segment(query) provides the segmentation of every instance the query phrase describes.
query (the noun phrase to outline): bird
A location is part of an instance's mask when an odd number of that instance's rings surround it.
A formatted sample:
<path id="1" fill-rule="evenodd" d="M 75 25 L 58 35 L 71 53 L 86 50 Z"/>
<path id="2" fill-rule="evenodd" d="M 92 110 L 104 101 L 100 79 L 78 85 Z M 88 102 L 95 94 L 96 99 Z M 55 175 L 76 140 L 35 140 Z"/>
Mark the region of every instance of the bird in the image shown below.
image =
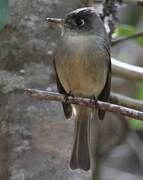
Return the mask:
<path id="1" fill-rule="evenodd" d="M 110 42 L 106 31 L 103 23 L 100 17 L 96 12 L 95 8 L 91 7 L 87 7 L 74 10 L 68 13 L 63 19 L 53 18 L 47 18 L 48 22 L 60 24 L 61 29 L 61 35 L 57 41 L 57 44 L 55 49 L 53 62 L 55 70 L 57 87 L 58 91 L 66 96 L 70 95 L 96 99 L 97 100 L 108 101 L 110 95 L 111 83 L 111 67 L 110 46 Z M 82 169 L 86 171 L 90 169 L 91 165 L 93 162 L 95 146 L 95 139 L 94 137 L 96 133 L 95 131 L 97 127 L 95 122 L 103 119 L 106 111 L 93 109 L 88 107 L 84 107 L 79 105 L 72 105 L 65 101 L 66 102 L 62 103 L 65 116 L 68 119 L 73 116 L 75 120 L 75 124 L 74 137 L 73 147 L 71 155 L 70 164 L 71 169 Z"/>

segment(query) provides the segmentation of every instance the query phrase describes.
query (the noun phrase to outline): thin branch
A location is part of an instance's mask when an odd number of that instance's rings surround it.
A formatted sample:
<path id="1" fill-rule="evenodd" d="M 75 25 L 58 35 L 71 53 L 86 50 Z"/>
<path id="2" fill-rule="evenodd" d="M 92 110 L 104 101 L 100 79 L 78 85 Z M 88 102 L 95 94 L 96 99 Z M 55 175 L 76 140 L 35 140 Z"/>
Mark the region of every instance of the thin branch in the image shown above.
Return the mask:
<path id="1" fill-rule="evenodd" d="M 110 30 L 109 33 L 109 38 L 111 42 L 112 37 L 112 33 L 113 33 L 115 29 L 115 25 L 118 18 L 117 17 L 117 11 L 116 0 L 105 0 L 103 4 L 103 13 L 101 17 L 104 22 L 105 22 L 105 18 L 108 17 L 108 25 Z"/>
<path id="2" fill-rule="evenodd" d="M 111 58 L 112 64 L 112 69 L 113 75 L 120 77 L 121 77 L 131 80 L 138 81 L 142 81 L 143 79 L 143 68 L 142 68 L 138 66 L 132 65 L 122 62 L 119 61 L 113 58 Z"/>
<path id="3" fill-rule="evenodd" d="M 113 46 L 117 44 L 128 40 L 137 38 L 143 36 L 143 32 L 139 32 L 141 33 L 138 33 L 125 37 L 120 38 L 116 40 L 112 40 L 111 45 L 112 46 Z"/>
<path id="4" fill-rule="evenodd" d="M 133 109 L 140 110 L 138 111 L 143 111 L 143 101 L 131 98 L 132 97 L 127 97 L 127 96 L 116 93 L 111 92 L 110 98 L 110 102 L 114 104 L 116 104 L 127 107 Z"/>
<path id="5" fill-rule="evenodd" d="M 118 6 L 119 4 L 123 4 L 123 0 L 104 0 L 103 5 L 103 14 L 102 12 L 101 17 L 105 24 L 108 24 L 109 30 L 109 38 L 111 42 L 112 39 L 112 35 L 116 27 L 117 21 L 118 23 L 118 18 L 117 14 Z"/>
<path id="6" fill-rule="evenodd" d="M 141 111 L 143 111 L 143 101 L 139 100 L 129 97 L 126 96 L 118 93 L 112 92 L 111 92 L 109 100 L 109 102 L 115 104 L 127 107 L 133 109 Z M 22 94 L 26 91 L 25 90 L 17 88 L 16 88 L 12 91 L 10 92 L 13 93 L 18 93 L 16 94 L 21 93 L 19 94 L 23 93 Z"/>
<path id="7" fill-rule="evenodd" d="M 125 107 L 109 103 L 100 101 L 94 102 L 96 101 L 90 101 L 92 100 L 88 98 L 74 97 L 69 96 L 68 99 L 65 100 L 65 95 L 64 95 L 57 93 L 40 90 L 32 89 L 26 89 L 25 91 L 27 95 L 29 95 L 37 99 L 43 100 L 56 101 L 65 102 L 65 101 L 71 104 L 77 104 L 83 106 L 88 106 L 92 108 L 96 108 L 111 112 L 118 113 L 123 115 L 129 117 L 141 120 L 143 121 L 143 112 L 132 109 Z"/>

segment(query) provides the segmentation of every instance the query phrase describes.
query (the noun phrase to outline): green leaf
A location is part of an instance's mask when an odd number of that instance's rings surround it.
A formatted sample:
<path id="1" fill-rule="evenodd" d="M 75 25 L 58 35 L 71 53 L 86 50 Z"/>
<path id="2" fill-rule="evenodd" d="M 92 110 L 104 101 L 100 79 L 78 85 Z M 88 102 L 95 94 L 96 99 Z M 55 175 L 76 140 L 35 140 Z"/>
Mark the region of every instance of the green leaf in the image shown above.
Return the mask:
<path id="1" fill-rule="evenodd" d="M 116 30 L 116 32 L 114 32 L 118 35 L 116 36 L 129 36 L 134 34 L 135 32 L 136 34 L 136 28 L 134 26 L 130 25 L 120 25 Z"/>
<path id="2" fill-rule="evenodd" d="M 124 37 L 132 35 L 136 33 L 137 33 L 137 31 L 135 27 L 131 25 L 121 25 L 116 29 L 115 34 L 119 37 Z M 140 45 L 143 46 L 143 37 L 140 37 L 138 38 L 133 39 Z"/>
<path id="3" fill-rule="evenodd" d="M 143 129 L 143 122 L 139 120 L 133 119 L 132 119 L 128 120 L 128 121 L 131 128 L 132 129 L 134 130 Z"/>
<path id="4" fill-rule="evenodd" d="M 136 39 L 137 43 L 142 46 L 143 46 L 143 37 L 140 37 Z"/>
<path id="5" fill-rule="evenodd" d="M 131 128 L 136 130 L 139 129 L 143 129 L 143 121 L 138 120 L 134 119 L 131 119 L 128 121 Z M 136 95 L 137 99 L 143 100 L 143 83 L 142 83 L 138 85 L 137 94 Z"/>
<path id="6" fill-rule="evenodd" d="M 136 96 L 137 96 L 137 99 L 143 100 L 143 83 L 142 83 L 138 85 L 138 88 Z"/>
<path id="7" fill-rule="evenodd" d="M 8 20 L 8 0 L 0 0 L 0 32 L 6 24 Z"/>

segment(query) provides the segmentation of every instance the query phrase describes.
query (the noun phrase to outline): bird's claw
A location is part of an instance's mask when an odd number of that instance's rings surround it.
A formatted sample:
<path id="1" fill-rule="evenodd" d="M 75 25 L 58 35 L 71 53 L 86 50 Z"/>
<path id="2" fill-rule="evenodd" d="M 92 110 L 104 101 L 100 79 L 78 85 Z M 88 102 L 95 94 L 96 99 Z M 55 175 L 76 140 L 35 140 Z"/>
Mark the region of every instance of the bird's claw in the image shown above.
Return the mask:
<path id="1" fill-rule="evenodd" d="M 68 93 L 66 93 L 64 98 L 66 103 L 68 103 L 69 97 L 70 96 L 72 96 L 74 99 L 74 96 L 70 90 Z"/>
<path id="2" fill-rule="evenodd" d="M 97 104 L 97 100 L 98 101 L 97 97 L 94 96 L 94 94 L 90 99 L 90 103 L 94 105 L 96 108 Z"/>

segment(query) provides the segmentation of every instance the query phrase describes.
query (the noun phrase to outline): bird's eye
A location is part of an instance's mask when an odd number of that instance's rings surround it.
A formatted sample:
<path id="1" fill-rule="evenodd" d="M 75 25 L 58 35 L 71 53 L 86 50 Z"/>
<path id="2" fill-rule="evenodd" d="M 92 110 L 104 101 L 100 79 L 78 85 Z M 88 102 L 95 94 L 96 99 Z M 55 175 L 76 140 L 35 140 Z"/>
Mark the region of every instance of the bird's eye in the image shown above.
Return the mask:
<path id="1" fill-rule="evenodd" d="M 81 19 L 77 20 L 76 24 L 77 22 L 77 26 L 81 27 L 81 25 L 82 27 L 85 23 L 84 19 Z"/>

